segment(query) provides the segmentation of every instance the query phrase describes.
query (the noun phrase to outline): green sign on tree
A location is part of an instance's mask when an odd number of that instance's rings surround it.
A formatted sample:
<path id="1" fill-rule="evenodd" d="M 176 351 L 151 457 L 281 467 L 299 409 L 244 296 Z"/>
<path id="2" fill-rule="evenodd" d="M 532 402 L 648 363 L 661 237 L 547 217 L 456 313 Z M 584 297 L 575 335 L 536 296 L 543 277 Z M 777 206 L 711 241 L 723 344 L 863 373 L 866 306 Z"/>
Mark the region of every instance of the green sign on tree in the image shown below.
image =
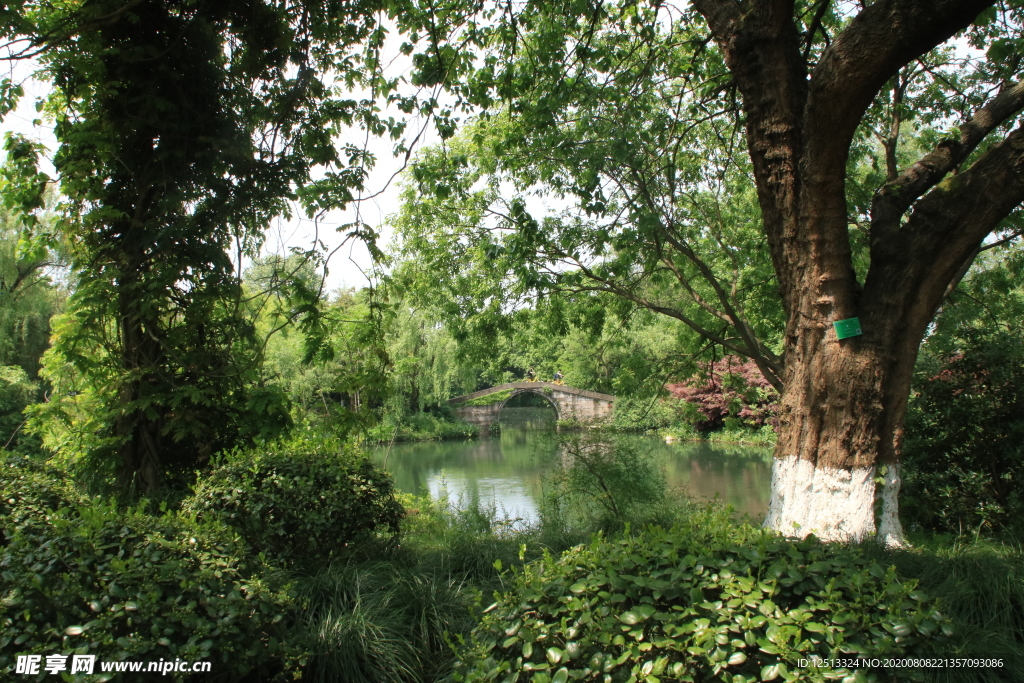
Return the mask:
<path id="1" fill-rule="evenodd" d="M 839 340 L 861 335 L 862 332 L 859 318 L 852 318 L 833 322 L 833 326 L 836 332 L 837 336 Z"/>

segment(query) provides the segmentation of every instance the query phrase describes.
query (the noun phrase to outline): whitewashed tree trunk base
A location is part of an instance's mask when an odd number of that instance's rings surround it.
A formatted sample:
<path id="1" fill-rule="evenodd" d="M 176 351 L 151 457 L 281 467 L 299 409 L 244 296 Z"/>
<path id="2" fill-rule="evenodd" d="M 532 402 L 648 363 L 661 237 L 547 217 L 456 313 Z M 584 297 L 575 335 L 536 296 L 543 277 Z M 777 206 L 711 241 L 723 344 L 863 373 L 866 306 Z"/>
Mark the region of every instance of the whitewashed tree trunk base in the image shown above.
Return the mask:
<path id="1" fill-rule="evenodd" d="M 889 547 L 906 547 L 903 530 L 898 515 L 898 495 L 901 483 L 899 465 L 889 465 L 886 469 L 883 479 L 882 490 L 878 493 L 881 501 L 881 510 L 878 522 L 878 538 L 879 542 Z"/>
<path id="2" fill-rule="evenodd" d="M 878 540 L 890 546 L 903 546 L 903 534 L 898 517 L 897 496 L 899 488 L 899 467 L 888 467 L 884 476 L 885 482 L 880 493 L 882 511 L 877 529 L 875 523 L 876 467 L 849 470 L 815 466 L 809 462 L 792 456 L 774 459 L 772 477 L 772 496 L 765 526 L 787 536 L 804 537 L 812 534 L 825 541 L 860 541 L 877 535 Z"/>

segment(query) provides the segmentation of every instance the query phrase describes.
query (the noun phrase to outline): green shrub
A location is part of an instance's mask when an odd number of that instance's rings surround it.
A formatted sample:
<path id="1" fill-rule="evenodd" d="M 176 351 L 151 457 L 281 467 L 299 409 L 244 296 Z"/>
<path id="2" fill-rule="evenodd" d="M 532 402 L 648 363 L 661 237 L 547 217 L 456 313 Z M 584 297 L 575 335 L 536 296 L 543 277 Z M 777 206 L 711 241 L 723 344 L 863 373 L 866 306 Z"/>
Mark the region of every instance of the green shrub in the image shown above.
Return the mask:
<path id="1" fill-rule="evenodd" d="M 400 422 L 393 416 L 388 416 L 378 424 L 367 430 L 367 436 L 370 441 L 385 443 L 412 441 L 427 441 L 470 438 L 477 435 L 479 431 L 477 427 L 451 416 L 426 413 L 415 413 L 401 417 Z"/>
<path id="2" fill-rule="evenodd" d="M 651 456 L 631 444 L 618 443 L 613 439 L 574 435 L 561 440 L 559 459 L 544 478 L 545 493 L 541 508 L 542 526 L 549 532 L 584 532 L 584 537 L 595 531 L 621 531 L 628 523 L 641 524 L 657 521 L 668 502 L 665 477 L 658 464 Z"/>
<path id="3" fill-rule="evenodd" d="M 394 496 L 393 482 L 387 474 L 379 470 L 362 454 L 354 451 L 330 452 L 312 450 L 292 452 L 287 447 L 264 451 L 230 454 L 197 482 L 194 494 L 184 502 L 183 509 L 205 518 L 216 518 L 236 528 L 253 549 L 286 564 L 324 561 L 343 552 L 346 546 L 373 536 L 379 531 L 396 535 L 404 511 Z"/>
<path id="4" fill-rule="evenodd" d="M 902 468 L 901 511 L 908 526 L 959 533 L 977 530 L 1004 530 L 1016 526 L 1024 513 L 1024 375 L 1024 349 L 1018 335 L 966 333 L 960 338 L 957 352 L 942 356 L 921 353 L 909 406 Z"/>
<path id="5" fill-rule="evenodd" d="M 645 431 L 665 427 L 677 421 L 679 417 L 677 409 L 683 402 L 651 398 L 637 399 L 625 397 L 620 397 L 615 401 L 613 416 L 607 427 L 619 431 Z"/>
<path id="6" fill-rule="evenodd" d="M 693 524 L 666 530 L 651 528 L 644 535 L 607 540 L 599 536 L 589 547 L 579 546 L 556 558 L 550 555 L 516 575 L 513 588 L 482 614 L 481 621 L 461 649 L 455 677 L 458 681 L 525 680 L 561 683 L 568 680 L 641 681 L 818 681 L 855 674 L 849 670 L 821 671 L 799 667 L 800 659 L 910 654 L 944 646 L 948 622 L 911 582 L 899 584 L 893 569 L 887 570 L 853 549 L 824 546 L 812 538 L 794 543 L 747 525 L 716 533 Z M 872 680 L 868 670 L 858 670 L 855 680 Z"/>
<path id="7" fill-rule="evenodd" d="M 0 457 L 0 545 L 6 544 L 5 538 L 11 537 L 26 523 L 46 523 L 53 512 L 62 509 L 70 509 L 72 514 L 85 499 L 66 475 L 45 463 L 26 456 L 11 454 Z"/>
<path id="8" fill-rule="evenodd" d="M 302 649 L 281 639 L 290 631 L 295 601 L 288 588 L 269 584 L 263 566 L 250 562 L 245 544 L 229 528 L 172 514 L 157 517 L 138 510 L 123 512 L 94 498 L 88 505 L 49 514 L 46 524 L 28 524 L 15 529 L 0 552 L 0 677 L 13 674 L 17 654 L 92 654 L 101 662 L 119 661 L 200 660 L 212 662 L 211 681 L 234 680 L 249 673 L 268 678 L 298 667 Z M 133 674 L 132 680 L 168 680 L 159 674 Z M 48 678 L 44 670 L 35 680 Z"/>

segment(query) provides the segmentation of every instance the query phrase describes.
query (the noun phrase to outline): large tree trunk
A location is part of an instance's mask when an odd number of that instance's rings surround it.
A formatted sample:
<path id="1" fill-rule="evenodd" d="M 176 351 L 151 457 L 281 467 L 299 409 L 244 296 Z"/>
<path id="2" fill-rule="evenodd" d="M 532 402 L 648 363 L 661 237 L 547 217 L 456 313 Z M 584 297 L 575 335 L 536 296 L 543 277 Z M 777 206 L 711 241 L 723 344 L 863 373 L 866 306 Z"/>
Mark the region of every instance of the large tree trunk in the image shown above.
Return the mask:
<path id="1" fill-rule="evenodd" d="M 889 333 L 888 326 L 868 328 L 863 336 L 839 340 L 832 326 L 825 321 L 804 324 L 795 343 L 788 346 L 784 393 L 781 402 L 779 436 L 773 468 L 772 495 L 766 526 L 789 535 L 803 536 L 812 533 L 825 540 L 861 540 L 877 532 L 879 539 L 889 545 L 901 545 L 903 536 L 896 503 L 900 484 L 898 459 L 910 379 L 916 353 L 915 331 Z"/>
<path id="2" fill-rule="evenodd" d="M 860 540 L 875 534 L 887 544 L 903 543 L 897 507 L 900 444 L 913 367 L 919 345 L 947 287 L 988 234 L 1024 197 L 1024 133 L 1016 131 L 953 179 L 938 183 L 961 164 L 987 134 L 1024 106 L 1024 87 L 1005 90 L 962 127 L 960 138 L 946 141 L 908 170 L 889 178 L 872 205 L 871 262 L 865 282 L 859 283 L 852 265 L 845 186 L 849 150 L 856 129 L 881 88 L 906 65 L 967 27 L 990 2 L 979 0 L 880 0 L 865 7 L 813 62 L 795 23 L 792 0 L 694 0 L 695 7 L 705 16 L 743 98 L 749 148 L 768 242 L 786 311 L 784 388 L 767 526 L 788 535 L 815 534 L 827 540 Z M 864 335 L 838 341 L 832 322 L 859 317 Z"/>

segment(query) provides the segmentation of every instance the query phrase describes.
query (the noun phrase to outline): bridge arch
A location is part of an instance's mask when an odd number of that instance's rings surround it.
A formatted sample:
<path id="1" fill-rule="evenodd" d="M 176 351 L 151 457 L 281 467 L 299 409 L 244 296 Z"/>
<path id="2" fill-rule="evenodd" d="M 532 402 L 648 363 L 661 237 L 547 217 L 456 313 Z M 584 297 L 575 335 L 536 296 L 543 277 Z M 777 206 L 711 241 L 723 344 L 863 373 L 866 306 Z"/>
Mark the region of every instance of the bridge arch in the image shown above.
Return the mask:
<path id="1" fill-rule="evenodd" d="M 517 395 L 528 392 L 542 395 L 554 408 L 558 420 L 574 419 L 582 423 L 590 423 L 610 417 L 615 400 L 614 396 L 549 382 L 515 382 L 500 385 L 450 399 L 449 403 L 456 415 L 465 421 L 478 426 L 482 433 L 488 431 L 507 402 Z M 504 394 L 491 400 L 487 397 L 498 393 Z"/>
<path id="2" fill-rule="evenodd" d="M 555 411 L 557 421 L 562 419 L 559 404 L 549 395 L 541 389 L 529 388 L 518 388 L 513 390 L 511 394 L 497 405 L 499 406 L 494 416 L 495 422 L 501 412 L 509 401 L 518 396 L 525 394 L 532 394 L 542 397 Z"/>

